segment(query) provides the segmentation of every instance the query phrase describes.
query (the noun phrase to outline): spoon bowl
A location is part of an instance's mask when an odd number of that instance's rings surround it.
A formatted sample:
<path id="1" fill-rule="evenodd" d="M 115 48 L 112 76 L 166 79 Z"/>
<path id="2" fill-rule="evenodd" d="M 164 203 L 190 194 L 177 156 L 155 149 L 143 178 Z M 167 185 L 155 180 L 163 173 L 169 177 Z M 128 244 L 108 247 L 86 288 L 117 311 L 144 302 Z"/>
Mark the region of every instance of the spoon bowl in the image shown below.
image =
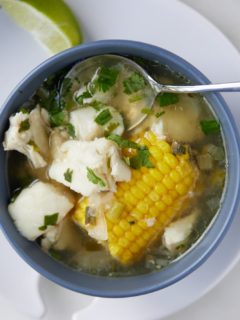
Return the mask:
<path id="1" fill-rule="evenodd" d="M 82 86 L 89 82 L 93 84 L 98 75 L 101 68 L 124 68 L 129 74 L 130 72 L 139 74 L 145 80 L 145 88 L 141 91 L 142 99 L 140 100 L 134 101 L 134 96 L 132 99 L 126 96 L 125 103 L 118 103 L 119 99 L 117 94 L 113 107 L 123 114 L 126 121 L 125 125 L 128 131 L 132 130 L 144 121 L 148 114 L 147 110 L 151 110 L 158 94 L 166 92 L 171 93 L 183 93 L 214 92 L 222 91 L 223 92 L 240 91 L 240 82 L 220 84 L 194 85 L 166 85 L 159 83 L 155 80 L 138 64 L 132 60 L 122 56 L 109 54 L 105 54 L 91 57 L 75 64 L 65 77 L 61 89 L 60 94 L 69 107 L 70 109 L 75 107 L 76 103 L 72 98 L 73 94 Z M 67 91 L 68 79 L 71 79 L 71 89 Z M 87 89 L 90 94 L 93 95 L 93 91 L 90 84 Z M 120 88 L 121 94 L 124 94 L 124 88 Z"/>
<path id="2" fill-rule="evenodd" d="M 93 84 L 101 68 L 116 68 L 123 71 L 119 77 L 123 77 L 120 80 L 116 91 L 119 93 L 114 93 L 113 105 L 124 117 L 127 130 L 132 130 L 141 123 L 147 116 L 147 112 L 143 114 L 142 109 L 147 109 L 151 110 L 158 92 L 155 88 L 155 82 L 140 65 L 129 59 L 121 56 L 107 54 L 109 55 L 101 55 L 92 57 L 84 60 L 74 65 L 66 75 L 62 83 L 62 86 L 60 91 L 60 95 L 68 106 L 69 109 L 76 108 L 76 102 L 71 96 L 76 96 L 76 92 L 87 83 L 91 83 L 86 89 L 94 96 L 93 90 L 91 84 Z M 141 91 L 142 99 L 134 101 L 135 94 L 130 95 L 124 94 L 124 89 L 121 83 L 127 76 L 127 75 L 133 73 L 137 73 L 143 77 L 145 82 L 145 88 Z M 71 79 L 71 89 L 67 91 L 68 79 Z M 124 98 L 124 104 L 118 102 Z"/>

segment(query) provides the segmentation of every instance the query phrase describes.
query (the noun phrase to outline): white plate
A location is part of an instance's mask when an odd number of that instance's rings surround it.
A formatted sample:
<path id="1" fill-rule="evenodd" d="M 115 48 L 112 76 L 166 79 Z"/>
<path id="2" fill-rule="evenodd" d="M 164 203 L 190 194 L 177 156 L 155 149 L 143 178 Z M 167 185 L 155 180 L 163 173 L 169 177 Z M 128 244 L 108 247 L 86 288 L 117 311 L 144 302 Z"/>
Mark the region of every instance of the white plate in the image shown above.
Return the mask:
<path id="1" fill-rule="evenodd" d="M 240 241 L 239 225 L 240 219 L 239 212 L 226 237 L 211 257 L 197 270 L 189 276 L 178 283 L 161 291 L 139 297 L 123 299 L 108 299 L 92 298 L 71 292 L 47 281 L 30 268 L 15 254 L 1 234 L 0 239 L 1 262 L 0 267 L 0 319 L 25 320 L 40 317 L 46 308 L 44 319 L 66 319 L 71 317 L 76 320 L 98 319 L 115 319 L 148 320 L 159 319 L 171 314 L 185 307 L 198 299 L 217 284 L 233 267 L 239 259 L 240 255 L 239 245 Z M 176 0 L 123 0 L 119 1 L 105 0 L 68 0 L 68 2 L 83 25 L 87 41 L 112 38 L 140 40 L 160 46 L 178 54 L 193 64 L 213 81 L 217 82 L 240 80 L 240 56 L 231 43 L 224 37 L 222 33 L 195 11 Z M 39 45 L 32 39 L 30 35 L 19 29 L 0 11 L 0 68 L 1 72 L 0 83 L 0 105 L 14 86 L 35 66 L 45 59 L 47 55 Z M 240 110 L 239 105 L 240 93 L 225 94 L 225 98 L 236 118 L 240 120 Z"/>

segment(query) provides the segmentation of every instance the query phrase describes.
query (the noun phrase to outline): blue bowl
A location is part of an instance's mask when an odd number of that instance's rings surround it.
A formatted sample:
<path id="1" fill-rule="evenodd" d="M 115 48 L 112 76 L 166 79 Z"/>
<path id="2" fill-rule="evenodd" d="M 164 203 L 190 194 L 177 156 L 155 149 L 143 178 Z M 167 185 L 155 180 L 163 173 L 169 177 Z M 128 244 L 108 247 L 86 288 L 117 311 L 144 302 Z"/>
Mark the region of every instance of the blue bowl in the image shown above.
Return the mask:
<path id="1" fill-rule="evenodd" d="M 218 215 L 203 237 L 191 250 L 180 259 L 172 263 L 165 269 L 161 271 L 137 276 L 116 278 L 97 276 L 75 271 L 57 262 L 43 252 L 35 242 L 31 242 L 22 237 L 15 227 L 7 209 L 10 196 L 7 175 L 7 161 L 6 156 L 1 143 L 0 150 L 0 165 L 1 169 L 0 176 L 0 225 L 7 238 L 18 254 L 30 265 L 43 276 L 66 288 L 89 295 L 105 297 L 129 297 L 149 293 L 166 287 L 182 279 L 196 269 L 207 259 L 223 238 L 237 210 L 239 203 L 239 179 L 240 175 L 239 140 L 239 134 L 233 118 L 223 98 L 218 94 L 207 94 L 206 97 L 222 126 L 228 162 L 227 175 L 227 184 L 222 205 Z M 156 60 L 187 77 L 192 83 L 205 84 L 210 81 L 190 64 L 181 58 L 163 49 L 143 43 L 123 40 L 109 40 L 94 42 L 69 49 L 49 59 L 36 68 L 13 90 L 2 109 L 0 116 L 0 131 L 1 141 L 3 141 L 4 133 L 8 126 L 8 120 L 11 114 L 15 112 L 20 105 L 28 99 L 41 84 L 44 79 L 55 72 L 89 56 L 111 53 L 122 55 L 132 55 L 151 60 Z"/>

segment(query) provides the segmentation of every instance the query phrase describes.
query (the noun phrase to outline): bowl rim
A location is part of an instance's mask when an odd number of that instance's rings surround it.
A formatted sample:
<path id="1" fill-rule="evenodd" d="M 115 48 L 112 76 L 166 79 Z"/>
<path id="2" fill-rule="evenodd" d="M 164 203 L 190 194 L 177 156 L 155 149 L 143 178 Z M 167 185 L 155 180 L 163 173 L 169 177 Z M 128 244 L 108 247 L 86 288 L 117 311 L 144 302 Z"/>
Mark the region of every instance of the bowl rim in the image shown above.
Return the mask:
<path id="1" fill-rule="evenodd" d="M 5 216 L 8 214 L 5 201 L 0 198 L 0 208 L 4 207 L 5 215 L 0 215 L 0 226 L 11 245 L 20 256 L 39 273 L 50 280 L 66 288 L 89 295 L 103 297 L 127 297 L 145 294 L 162 289 L 184 278 L 196 269 L 211 255 L 226 233 L 238 208 L 240 200 L 240 185 L 239 181 L 240 161 L 240 155 L 239 132 L 232 115 L 220 93 L 207 93 L 206 97 L 215 112 L 218 111 L 220 122 L 225 123 L 222 128 L 228 155 L 228 187 L 225 192 L 225 198 L 217 217 L 214 222 L 199 243 L 175 263 L 171 263 L 166 269 L 160 271 L 137 276 L 113 278 L 92 275 L 72 270 L 60 264 L 39 250 L 25 243 L 20 246 L 17 235 L 13 236 L 14 230 Z M 176 65 L 175 71 L 184 69 L 187 78 L 205 84 L 210 82 L 199 70 L 177 55 L 162 48 L 141 42 L 128 40 L 100 40 L 81 45 L 67 50 L 46 60 L 27 74 L 24 78 L 13 90 L 3 105 L 0 115 L 0 136 L 2 137 L 10 114 L 17 108 L 13 104 L 22 92 L 31 85 L 32 79 L 38 79 L 39 85 L 46 77 L 46 73 L 52 74 L 49 70 L 56 69 L 61 70 L 66 65 L 80 60 L 80 56 L 85 57 L 106 53 L 137 55 L 150 60 L 167 60 L 169 65 Z M 1 180 L 7 181 L 6 170 L 0 176 L 3 176 Z M 81 283 L 73 282 L 77 277 L 81 278 Z M 66 270 L 71 274 L 71 278 L 66 278 Z M 41 259 L 47 262 L 47 266 L 41 264 Z M 27 253 L 30 248 L 33 250 L 31 254 Z M 58 272 L 53 272 L 56 267 Z M 65 278 L 59 274 L 65 274 Z M 3 183 L 3 188 L 7 185 Z"/>

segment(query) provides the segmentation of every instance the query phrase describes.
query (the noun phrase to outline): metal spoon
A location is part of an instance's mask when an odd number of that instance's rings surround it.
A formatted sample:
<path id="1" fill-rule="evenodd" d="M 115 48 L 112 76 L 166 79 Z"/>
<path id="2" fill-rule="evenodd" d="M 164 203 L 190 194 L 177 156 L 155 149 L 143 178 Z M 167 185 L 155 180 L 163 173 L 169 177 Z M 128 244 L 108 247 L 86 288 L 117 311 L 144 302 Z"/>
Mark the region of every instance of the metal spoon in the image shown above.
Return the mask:
<path id="1" fill-rule="evenodd" d="M 127 130 L 132 130 L 142 122 L 147 116 L 147 114 L 142 113 L 142 105 L 145 108 L 151 109 L 154 103 L 156 96 L 160 93 L 166 92 L 175 93 L 188 93 L 211 92 L 227 92 L 240 91 L 240 82 L 227 83 L 223 84 L 190 85 L 166 85 L 159 83 L 150 76 L 140 65 L 129 59 L 121 56 L 108 54 L 110 55 L 100 55 L 88 58 L 76 64 L 68 73 L 64 78 L 70 78 L 72 81 L 72 86 L 70 92 L 64 97 L 65 101 L 70 107 L 74 107 L 75 103 L 72 98 L 75 91 L 78 90 L 80 85 L 88 83 L 96 72 L 101 67 L 109 67 L 118 65 L 124 66 L 129 71 L 136 72 L 142 76 L 145 80 L 146 86 L 144 90 L 143 99 L 140 101 L 133 102 L 125 99 L 124 102 L 119 104 L 113 101 L 113 106 L 123 113 L 126 122 Z M 64 80 L 61 91 L 62 93 L 64 90 Z"/>

